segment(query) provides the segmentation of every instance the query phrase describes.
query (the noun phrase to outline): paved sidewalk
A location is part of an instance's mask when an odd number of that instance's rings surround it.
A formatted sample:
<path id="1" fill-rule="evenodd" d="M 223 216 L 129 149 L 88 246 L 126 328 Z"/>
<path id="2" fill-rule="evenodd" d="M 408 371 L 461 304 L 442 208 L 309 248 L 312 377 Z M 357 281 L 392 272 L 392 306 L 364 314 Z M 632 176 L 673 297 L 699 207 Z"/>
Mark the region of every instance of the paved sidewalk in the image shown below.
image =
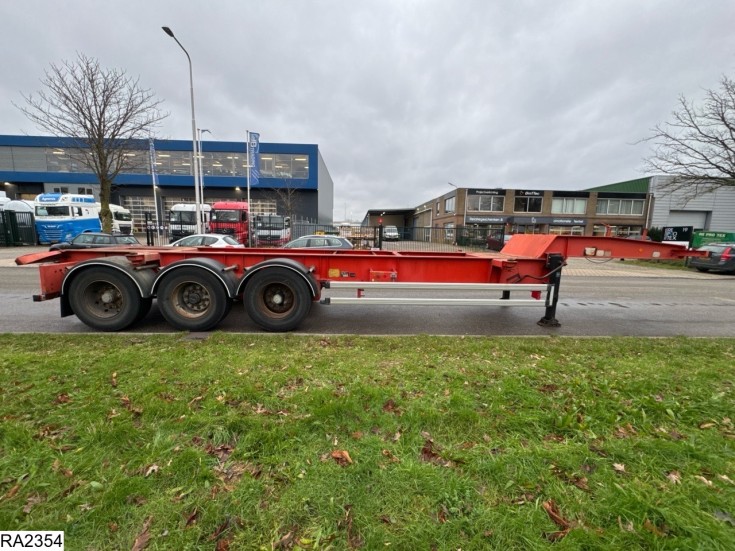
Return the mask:
<path id="1" fill-rule="evenodd" d="M 733 277 L 724 274 L 710 273 L 702 273 L 692 269 L 684 270 L 659 268 L 654 265 L 648 266 L 635 265 L 629 262 L 613 259 L 600 259 L 572 258 L 567 260 L 567 265 L 563 269 L 563 276 L 602 277 L 655 277 L 697 279 L 709 279 L 721 277 Z"/>

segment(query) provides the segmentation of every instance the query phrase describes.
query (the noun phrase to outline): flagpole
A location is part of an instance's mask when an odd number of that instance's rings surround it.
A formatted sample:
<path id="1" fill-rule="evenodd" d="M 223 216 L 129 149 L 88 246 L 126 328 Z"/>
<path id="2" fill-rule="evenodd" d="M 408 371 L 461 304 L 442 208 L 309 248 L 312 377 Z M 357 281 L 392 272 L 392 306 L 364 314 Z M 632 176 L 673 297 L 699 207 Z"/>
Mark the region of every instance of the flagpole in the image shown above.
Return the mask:
<path id="1" fill-rule="evenodd" d="M 246 131 L 247 135 L 246 149 L 247 157 L 247 184 L 248 222 L 248 247 L 252 247 L 252 228 L 251 215 L 250 188 L 250 174 L 251 170 L 250 149 L 250 134 L 249 130 Z"/>
<path id="2" fill-rule="evenodd" d="M 158 209 L 157 184 L 156 155 L 154 142 L 154 138 L 149 138 L 149 148 L 151 168 L 153 194 L 156 232 L 160 240 L 161 228 L 159 220 Z"/>

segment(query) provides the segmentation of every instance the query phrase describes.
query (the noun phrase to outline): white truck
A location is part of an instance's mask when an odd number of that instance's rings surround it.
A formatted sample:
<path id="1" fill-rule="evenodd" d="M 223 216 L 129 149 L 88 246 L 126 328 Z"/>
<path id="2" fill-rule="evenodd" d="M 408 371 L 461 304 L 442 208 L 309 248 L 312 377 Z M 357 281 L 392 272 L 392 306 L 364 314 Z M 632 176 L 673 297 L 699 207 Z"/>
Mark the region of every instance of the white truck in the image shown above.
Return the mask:
<path id="1" fill-rule="evenodd" d="M 196 226 L 196 204 L 192 203 L 179 203 L 172 206 L 169 212 L 169 238 L 171 242 L 175 241 L 181 238 L 197 233 Z M 205 232 L 208 231 L 212 207 L 208 204 L 200 204 L 200 215 L 202 218 L 202 226 Z"/>
<path id="2" fill-rule="evenodd" d="M 113 218 L 112 227 L 112 233 L 129 235 L 133 235 L 133 220 L 132 213 L 127 209 L 119 205 L 110 203 L 109 206 Z M 101 209 L 101 204 L 97 202 L 97 207 Z"/>

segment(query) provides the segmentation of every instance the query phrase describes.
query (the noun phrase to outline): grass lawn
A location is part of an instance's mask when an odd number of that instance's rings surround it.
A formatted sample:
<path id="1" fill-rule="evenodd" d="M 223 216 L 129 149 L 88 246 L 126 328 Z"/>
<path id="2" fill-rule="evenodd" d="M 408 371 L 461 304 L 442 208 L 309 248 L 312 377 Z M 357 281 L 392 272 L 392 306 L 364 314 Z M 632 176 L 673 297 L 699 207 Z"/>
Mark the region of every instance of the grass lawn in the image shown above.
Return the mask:
<path id="1" fill-rule="evenodd" d="M 735 537 L 735 340 L 610 338 L 310 337 L 210 333 L 205 339 L 179 335 L 0 335 L 0 530 L 64 530 L 67 550 L 139 549 L 493 549 L 734 549 Z"/>

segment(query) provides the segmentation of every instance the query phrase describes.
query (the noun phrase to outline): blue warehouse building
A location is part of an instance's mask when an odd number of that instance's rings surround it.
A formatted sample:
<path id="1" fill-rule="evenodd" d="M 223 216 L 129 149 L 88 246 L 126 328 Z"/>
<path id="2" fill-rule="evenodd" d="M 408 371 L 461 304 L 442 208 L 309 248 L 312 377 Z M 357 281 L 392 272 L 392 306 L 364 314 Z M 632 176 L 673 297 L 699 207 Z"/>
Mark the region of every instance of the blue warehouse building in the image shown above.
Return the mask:
<path id="1" fill-rule="evenodd" d="M 260 176 L 257 182 L 250 180 L 251 213 L 282 214 L 295 220 L 321 224 L 331 224 L 333 213 L 333 183 L 317 144 L 288 144 L 260 142 Z M 79 163 L 74 154 L 78 144 L 72 138 L 2 135 L 0 139 L 0 188 L 8 198 L 33 200 L 39 193 L 52 192 L 91 194 L 99 198 L 99 182 L 91 170 Z M 129 150 L 131 169 L 115 178 L 111 201 L 131 210 L 139 230 L 146 214 L 153 215 L 157 206 L 163 217 L 176 203 L 193 203 L 195 195 L 192 165 L 192 142 L 185 140 L 154 140 L 155 158 L 155 171 L 151 170 L 148 142 L 140 141 L 140 147 Z M 247 200 L 247 142 L 203 141 L 201 150 L 204 202 Z M 154 195 L 154 171 L 156 186 Z"/>

